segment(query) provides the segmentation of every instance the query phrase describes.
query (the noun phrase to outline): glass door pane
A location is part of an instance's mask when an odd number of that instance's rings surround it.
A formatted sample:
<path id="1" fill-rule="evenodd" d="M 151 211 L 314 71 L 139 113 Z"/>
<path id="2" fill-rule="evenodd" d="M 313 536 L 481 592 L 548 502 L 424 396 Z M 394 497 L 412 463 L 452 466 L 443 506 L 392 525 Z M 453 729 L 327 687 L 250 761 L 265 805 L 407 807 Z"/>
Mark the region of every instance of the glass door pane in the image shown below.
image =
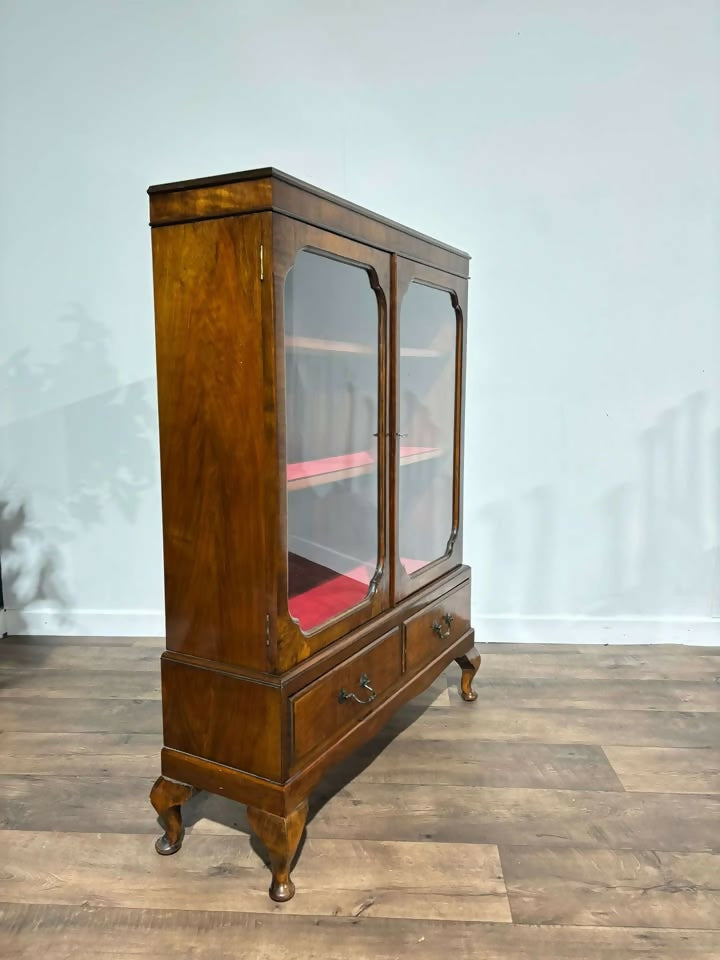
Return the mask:
<path id="1" fill-rule="evenodd" d="M 378 562 L 379 342 L 379 305 L 367 269 L 302 249 L 286 277 L 284 293 L 287 485 L 288 609 L 304 633 L 310 633 L 361 603 L 372 591 Z"/>
<path id="2" fill-rule="evenodd" d="M 398 541 L 401 565 L 408 576 L 446 555 L 453 528 L 454 459 L 457 316 L 449 293 L 413 280 L 402 299 L 398 321 L 399 365 L 397 390 L 398 418 Z"/>

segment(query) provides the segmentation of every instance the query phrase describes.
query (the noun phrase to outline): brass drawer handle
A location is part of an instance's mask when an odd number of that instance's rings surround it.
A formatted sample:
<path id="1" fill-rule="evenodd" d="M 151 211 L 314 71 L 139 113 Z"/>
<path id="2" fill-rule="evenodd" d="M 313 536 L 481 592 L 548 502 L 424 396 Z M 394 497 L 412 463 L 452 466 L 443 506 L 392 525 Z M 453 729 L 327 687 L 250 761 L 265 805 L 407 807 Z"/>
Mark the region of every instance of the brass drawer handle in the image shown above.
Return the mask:
<path id="1" fill-rule="evenodd" d="M 446 613 L 443 618 L 444 621 L 447 626 L 447 630 L 443 631 L 442 625 L 435 620 L 432 624 L 432 630 L 442 639 L 446 639 L 450 637 L 451 631 L 451 627 L 454 617 L 451 613 Z"/>
<path id="2" fill-rule="evenodd" d="M 369 678 L 364 672 L 359 679 L 359 686 L 369 691 L 370 695 L 367 699 L 361 699 L 354 693 L 348 692 L 342 687 L 338 699 L 340 703 L 349 700 L 362 704 L 366 704 L 371 702 L 378 696 L 371 686 Z"/>

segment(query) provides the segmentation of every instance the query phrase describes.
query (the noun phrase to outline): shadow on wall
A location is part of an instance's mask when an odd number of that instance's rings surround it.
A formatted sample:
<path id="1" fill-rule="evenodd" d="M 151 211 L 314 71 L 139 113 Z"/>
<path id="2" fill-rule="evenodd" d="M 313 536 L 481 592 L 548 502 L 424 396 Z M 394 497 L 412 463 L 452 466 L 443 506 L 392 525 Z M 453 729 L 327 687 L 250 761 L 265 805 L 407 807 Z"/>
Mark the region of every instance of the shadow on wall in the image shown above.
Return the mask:
<path id="1" fill-rule="evenodd" d="M 699 616 L 717 615 L 720 590 L 720 546 L 717 527 L 720 522 L 720 429 L 711 434 L 710 457 L 704 425 L 708 402 L 706 393 L 696 392 L 659 416 L 654 424 L 640 434 L 640 471 L 637 491 L 628 483 L 612 488 L 598 503 L 606 533 L 604 569 L 600 570 L 599 596 L 591 611 L 594 615 Z M 714 488 L 707 490 L 710 477 Z"/>
<path id="2" fill-rule="evenodd" d="M 0 498 L 0 547 L 2 551 L 2 577 L 3 599 L 5 606 L 17 609 L 13 630 L 18 633 L 25 625 L 21 609 L 31 605 L 40 605 L 61 611 L 65 605 L 64 593 L 57 572 L 58 566 L 57 549 L 44 544 L 39 533 L 27 520 L 27 512 L 24 505 L 13 505 Z M 17 560 L 30 552 L 34 555 L 32 564 L 21 565 Z"/>
<path id="3" fill-rule="evenodd" d="M 508 500 L 498 500 L 487 503 L 478 515 L 484 527 L 487 549 L 485 562 L 475 576 L 483 585 L 483 600 L 484 612 L 491 615 L 512 613 L 535 616 L 552 613 L 555 587 L 556 533 L 557 514 L 555 493 L 549 485 L 543 484 L 533 488 L 524 495 L 518 506 Z"/>
<path id="4" fill-rule="evenodd" d="M 483 530 L 484 556 L 476 571 L 476 582 L 482 583 L 483 613 L 528 617 L 582 615 L 601 617 L 707 617 L 720 615 L 720 429 L 707 430 L 708 396 L 696 391 L 662 414 L 639 437 L 636 476 L 611 488 L 574 519 L 565 517 L 555 489 L 549 485 L 536 486 L 517 501 L 499 499 L 486 504 L 478 514 Z"/>
<path id="5" fill-rule="evenodd" d="M 10 625 L 15 633 L 23 633 L 28 624 L 22 612 L 31 609 L 52 611 L 60 622 L 69 623 L 69 611 L 74 605 L 69 562 L 64 550 L 81 532 L 105 523 L 108 509 L 115 507 L 128 522 L 135 519 L 143 492 L 157 483 L 157 420 L 150 379 L 119 387 L 117 372 L 110 359 L 110 330 L 90 318 L 80 305 L 76 305 L 58 321 L 72 332 L 52 363 L 32 363 L 27 350 L 20 351 L 0 365 L 0 381 L 12 396 L 14 409 L 23 413 L 0 430 L 5 458 L 0 484 L 0 548 L 5 607 L 11 612 Z M 73 394 L 81 394 L 81 399 L 69 400 Z M 107 542 L 108 556 L 114 544 Z"/>

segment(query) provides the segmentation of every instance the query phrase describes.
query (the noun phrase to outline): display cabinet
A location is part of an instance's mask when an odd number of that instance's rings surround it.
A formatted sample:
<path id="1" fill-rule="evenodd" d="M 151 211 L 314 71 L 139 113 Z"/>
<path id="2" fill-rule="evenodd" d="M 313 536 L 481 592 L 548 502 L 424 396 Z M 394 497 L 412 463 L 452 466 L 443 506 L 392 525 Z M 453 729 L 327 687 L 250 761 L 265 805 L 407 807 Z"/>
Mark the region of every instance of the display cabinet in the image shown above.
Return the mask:
<path id="1" fill-rule="evenodd" d="M 176 853 L 183 841 L 181 805 L 196 789 L 208 790 L 247 804 L 249 822 L 267 848 L 272 866 L 271 898 L 286 901 L 294 892 L 289 870 L 304 828 L 309 792 L 325 771 L 379 731 L 400 706 L 430 684 L 454 658 L 460 664 L 462 699 L 476 699 L 470 684 L 479 664 L 470 623 L 470 571 L 462 562 L 462 450 L 468 255 L 268 168 L 150 188 L 162 480 L 167 648 L 161 660 L 164 737 L 160 775 L 150 795 L 165 831 L 155 846 L 160 854 Z"/>

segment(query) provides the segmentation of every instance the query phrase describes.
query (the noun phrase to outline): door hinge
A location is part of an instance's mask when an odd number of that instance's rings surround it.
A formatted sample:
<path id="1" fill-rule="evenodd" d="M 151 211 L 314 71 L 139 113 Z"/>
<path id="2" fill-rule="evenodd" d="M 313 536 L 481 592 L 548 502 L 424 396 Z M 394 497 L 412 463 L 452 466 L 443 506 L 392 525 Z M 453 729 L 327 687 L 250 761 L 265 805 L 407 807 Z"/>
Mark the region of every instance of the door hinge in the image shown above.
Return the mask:
<path id="1" fill-rule="evenodd" d="M 264 247 L 261 243 L 259 250 L 260 274 L 260 280 L 263 281 L 264 279 Z"/>
<path id="2" fill-rule="evenodd" d="M 266 646 L 270 647 L 270 616 L 268 613 L 266 616 Z"/>

